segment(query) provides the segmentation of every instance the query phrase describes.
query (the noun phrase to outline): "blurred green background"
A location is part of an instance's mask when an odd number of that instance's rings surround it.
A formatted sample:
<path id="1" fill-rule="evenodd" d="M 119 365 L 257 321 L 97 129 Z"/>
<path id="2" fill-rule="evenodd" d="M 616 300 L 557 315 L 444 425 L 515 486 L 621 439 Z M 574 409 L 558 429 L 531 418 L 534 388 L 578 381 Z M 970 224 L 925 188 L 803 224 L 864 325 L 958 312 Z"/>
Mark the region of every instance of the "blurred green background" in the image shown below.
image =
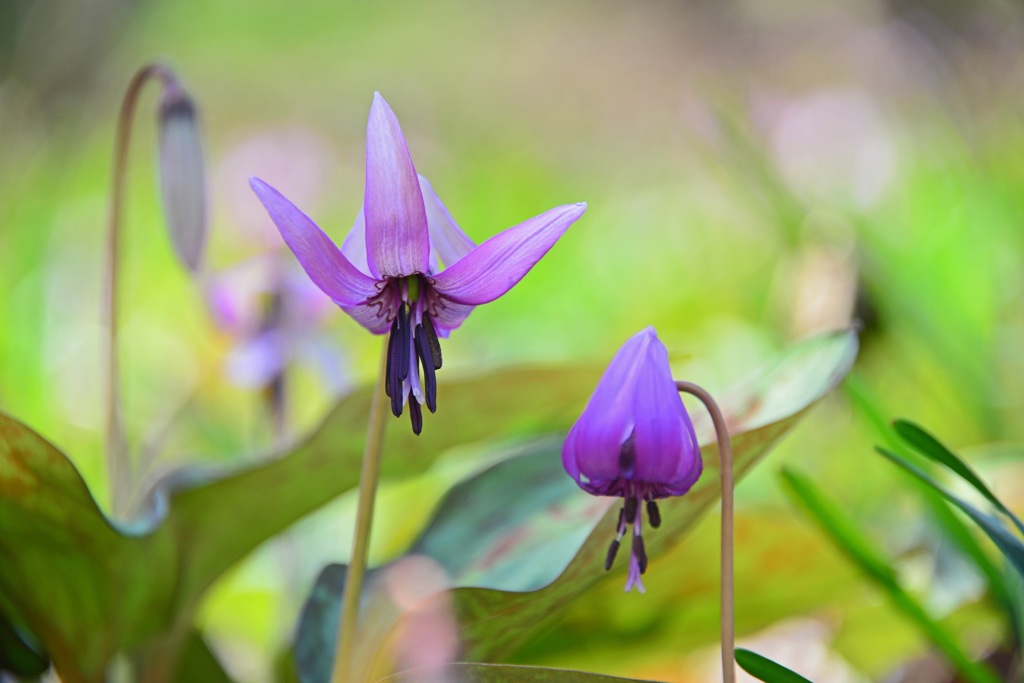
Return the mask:
<path id="1" fill-rule="evenodd" d="M 212 234 L 202 279 L 194 280 L 175 262 L 165 233 L 156 184 L 156 87 L 143 98 L 130 164 L 122 330 L 125 412 L 140 485 L 184 462 L 238 463 L 262 457 L 273 441 L 259 391 L 232 383 L 226 368 L 236 340 L 210 317 L 209 284 L 221 271 L 276 247 L 275 232 L 246 184 L 256 174 L 278 187 L 340 243 L 362 203 L 365 119 L 375 89 L 386 97 L 402 123 L 418 171 L 428 177 L 463 229 L 478 241 L 557 204 L 586 200 L 589 210 L 523 282 L 495 304 L 479 308 L 446 344 L 441 380 L 519 362 L 606 361 L 630 334 L 652 323 L 674 355 L 694 359 L 692 379 L 719 390 L 789 342 L 862 320 L 862 353 L 849 388 L 827 401 L 738 491 L 739 621 L 747 641 L 819 681 L 879 680 L 926 650 L 921 640 L 782 499 L 773 473 L 785 461 L 809 471 L 897 558 L 904 578 L 981 653 L 993 646 L 994 618 L 978 600 L 981 583 L 963 567 L 944 562 L 917 500 L 870 446 L 882 438 L 870 415 L 913 418 L 960 448 L 1011 505 L 1024 497 L 1018 448 L 1024 430 L 1024 48 L 1024 9 L 1014 2 L 949 2 L 942 0 L 730 2 L 360 2 L 4 0 L 0 19 L 0 409 L 26 422 L 71 455 L 100 502 L 108 500 L 102 452 L 102 262 L 114 127 L 124 87 L 138 66 L 157 58 L 173 66 L 202 111 L 210 184 Z M 668 680 L 712 680 L 715 672 L 715 524 L 711 521 L 661 563 L 693 563 L 692 584 L 659 586 L 655 564 L 646 597 L 622 594 L 615 578 L 518 659 Z M 203 627 L 239 680 L 269 681 L 272 660 L 291 637 L 299 605 L 321 563 L 348 555 L 353 501 L 346 497 L 263 549 L 217 586 L 203 611 Z M 289 435 L 314 426 L 336 392 L 372 379 L 379 343 L 338 311 L 323 323 L 338 382 L 299 362 L 289 373 Z M 381 561 L 404 549 L 446 487 L 473 466 L 456 457 L 417 481 L 385 482 L 373 556 Z"/>

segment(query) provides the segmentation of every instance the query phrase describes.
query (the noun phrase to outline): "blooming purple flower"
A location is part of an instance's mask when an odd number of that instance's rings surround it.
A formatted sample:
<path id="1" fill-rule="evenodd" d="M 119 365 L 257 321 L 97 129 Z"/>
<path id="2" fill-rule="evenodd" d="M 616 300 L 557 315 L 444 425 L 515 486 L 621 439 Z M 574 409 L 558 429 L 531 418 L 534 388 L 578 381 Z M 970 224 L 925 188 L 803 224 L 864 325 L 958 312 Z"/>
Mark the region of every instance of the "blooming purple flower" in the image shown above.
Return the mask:
<path id="1" fill-rule="evenodd" d="M 624 504 L 620 511 L 616 536 L 608 551 L 605 568 L 610 569 L 623 537 L 629 528 L 633 529 L 629 575 L 625 590 L 637 589 L 644 592 L 641 576 L 646 570 L 647 558 L 643 542 L 641 501 L 645 501 L 649 522 L 656 529 L 661 521 L 656 499 L 686 494 L 699 478 L 703 467 L 698 441 L 670 371 L 667 351 L 651 326 L 629 339 L 616 354 L 600 380 L 582 415 L 569 432 L 562 450 L 563 466 L 583 490 L 594 495 L 623 497 Z"/>
<path id="2" fill-rule="evenodd" d="M 414 432 L 418 434 L 422 427 L 421 404 L 436 411 L 436 371 L 443 365 L 439 341 L 460 325 L 475 306 L 495 300 L 517 283 L 586 209 L 583 203 L 557 207 L 508 229 L 477 246 L 464 234 L 426 180 L 417 175 L 396 117 L 379 93 L 375 93 L 367 128 L 366 178 L 363 208 L 340 250 L 316 224 L 272 187 L 254 177 L 249 182 L 311 280 L 354 319 L 374 334 L 389 334 L 385 387 L 395 416 L 400 416 L 407 399 Z"/>

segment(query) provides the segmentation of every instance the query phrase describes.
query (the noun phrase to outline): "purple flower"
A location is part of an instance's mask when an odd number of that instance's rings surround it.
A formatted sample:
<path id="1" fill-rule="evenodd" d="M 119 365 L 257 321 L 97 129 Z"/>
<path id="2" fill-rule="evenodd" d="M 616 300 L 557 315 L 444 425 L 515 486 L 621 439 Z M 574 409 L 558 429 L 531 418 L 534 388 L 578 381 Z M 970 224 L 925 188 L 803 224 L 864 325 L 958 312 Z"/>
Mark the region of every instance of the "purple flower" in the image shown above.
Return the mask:
<path id="1" fill-rule="evenodd" d="M 585 203 L 556 207 L 476 245 L 459 228 L 428 182 L 416 173 L 396 117 L 379 93 L 375 93 L 367 128 L 366 180 L 363 208 L 340 250 L 316 224 L 272 187 L 254 177 L 249 182 L 311 280 L 354 319 L 374 334 L 389 334 L 385 387 L 395 416 L 400 416 L 407 399 L 414 431 L 418 434 L 422 427 L 421 404 L 436 411 L 436 371 L 443 365 L 439 341 L 460 325 L 475 306 L 495 300 L 517 283 L 586 209 Z"/>
<path id="2" fill-rule="evenodd" d="M 600 380 L 582 415 L 569 432 L 562 450 L 563 466 L 583 490 L 594 495 L 623 497 L 625 503 L 620 511 L 616 537 L 608 551 L 605 568 L 610 569 L 624 534 L 632 527 L 630 570 L 626 592 L 635 586 L 644 593 L 641 575 L 646 571 L 647 559 L 643 543 L 641 501 L 645 501 L 650 525 L 656 529 L 661 521 L 656 499 L 686 494 L 698 479 L 703 469 L 698 441 L 670 371 L 667 352 L 651 326 L 629 339 L 617 353 Z"/>

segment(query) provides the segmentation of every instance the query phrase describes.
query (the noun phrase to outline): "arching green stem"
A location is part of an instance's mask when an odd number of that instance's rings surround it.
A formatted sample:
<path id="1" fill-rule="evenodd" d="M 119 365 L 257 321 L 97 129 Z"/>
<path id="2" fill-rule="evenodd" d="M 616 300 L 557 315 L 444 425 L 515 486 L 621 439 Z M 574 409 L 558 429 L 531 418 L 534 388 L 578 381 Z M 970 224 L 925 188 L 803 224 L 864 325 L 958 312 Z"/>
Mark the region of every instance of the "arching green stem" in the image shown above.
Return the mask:
<path id="1" fill-rule="evenodd" d="M 680 392 L 692 394 L 704 404 L 710 415 L 715 428 L 719 451 L 721 486 L 721 594 L 720 598 L 721 650 L 724 683 L 734 683 L 735 676 L 734 651 L 735 647 L 734 604 L 734 567 L 733 552 L 734 538 L 733 467 L 731 445 L 725 420 L 717 404 L 707 391 L 694 383 L 679 381 L 675 383 Z"/>
<path id="2" fill-rule="evenodd" d="M 107 327 L 106 368 L 107 379 L 105 402 L 107 467 L 112 513 L 121 515 L 129 498 L 131 477 L 127 457 L 127 446 L 122 423 L 120 405 L 120 375 L 118 359 L 118 326 L 120 257 L 123 227 L 124 189 L 133 118 L 140 93 L 146 82 L 152 78 L 158 79 L 166 85 L 175 81 L 169 69 L 159 64 L 150 64 L 137 71 L 128 86 L 120 111 L 117 127 L 113 165 L 106 250 L 105 322 Z"/>

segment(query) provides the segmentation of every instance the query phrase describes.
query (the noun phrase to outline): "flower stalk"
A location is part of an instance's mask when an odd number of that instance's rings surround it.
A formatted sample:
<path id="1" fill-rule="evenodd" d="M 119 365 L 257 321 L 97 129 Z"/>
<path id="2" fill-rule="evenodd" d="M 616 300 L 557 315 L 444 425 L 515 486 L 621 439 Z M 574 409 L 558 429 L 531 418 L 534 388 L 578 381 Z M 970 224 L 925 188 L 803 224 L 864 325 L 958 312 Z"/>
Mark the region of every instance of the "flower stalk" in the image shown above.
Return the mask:
<path id="1" fill-rule="evenodd" d="M 123 240 L 123 215 L 126 175 L 133 121 L 141 92 L 146 82 L 156 79 L 162 86 L 162 95 L 158 113 L 158 124 L 160 131 L 160 181 L 166 218 L 173 248 L 184 264 L 193 272 L 198 270 L 205 242 L 206 228 L 206 198 L 202 148 L 195 105 L 170 69 L 158 62 L 139 68 L 130 81 L 120 108 L 115 140 L 106 247 L 106 271 L 104 301 L 104 321 L 107 327 L 105 417 L 107 464 L 112 514 L 116 516 L 124 514 L 130 497 L 132 478 L 121 414 L 120 397 L 120 371 L 118 361 L 118 332 L 121 244 Z"/>
<path id="2" fill-rule="evenodd" d="M 124 192 L 128 154 L 135 109 L 143 87 L 150 78 L 160 79 L 166 87 L 174 82 L 173 74 L 161 64 L 149 64 L 136 72 L 129 84 L 120 110 L 116 134 L 106 248 L 105 320 L 107 331 L 106 358 L 106 373 L 107 377 L 105 401 L 107 466 L 112 512 L 116 515 L 123 513 L 129 497 L 131 477 L 120 407 L 120 371 L 118 359 L 118 330 L 120 261 L 123 227 Z"/>
<path id="3" fill-rule="evenodd" d="M 385 337 L 380 366 L 380 376 L 375 384 L 371 403 L 361 469 L 355 532 L 351 556 L 346 574 L 338 636 L 331 676 L 331 683 L 348 683 L 352 680 L 352 667 L 362 586 L 365 577 L 375 500 L 378 482 L 387 404 L 383 378 L 387 369 L 388 341 Z"/>
<path id="4" fill-rule="evenodd" d="M 720 600 L 721 652 L 724 683 L 734 683 L 735 677 L 734 651 L 735 647 L 734 602 L 734 560 L 733 556 L 734 536 L 734 494 L 732 451 L 726 422 L 717 404 L 707 391 L 692 382 L 677 381 L 676 386 L 679 392 L 692 394 L 703 403 L 710 415 L 715 428 L 719 451 L 721 486 L 721 591 Z"/>

